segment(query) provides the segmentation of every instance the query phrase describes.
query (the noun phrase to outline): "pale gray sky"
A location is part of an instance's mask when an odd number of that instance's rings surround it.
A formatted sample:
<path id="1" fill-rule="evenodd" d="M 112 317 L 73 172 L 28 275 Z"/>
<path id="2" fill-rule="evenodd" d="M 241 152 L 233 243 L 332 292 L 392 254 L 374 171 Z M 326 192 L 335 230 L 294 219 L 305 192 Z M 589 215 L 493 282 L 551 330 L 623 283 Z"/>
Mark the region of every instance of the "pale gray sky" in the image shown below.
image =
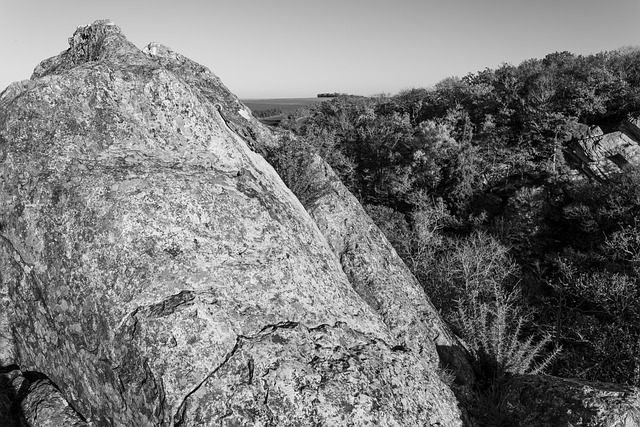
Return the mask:
<path id="1" fill-rule="evenodd" d="M 516 65 L 524 59 L 544 57 L 548 53 L 567 50 L 581 55 L 640 44 L 640 0 L 243 0 L 183 0 L 177 1 L 155 0 L 0 0 L 0 55 L 0 91 L 13 81 L 27 79 L 38 62 L 68 48 L 67 40 L 77 26 L 101 19 L 112 19 L 132 42 L 141 48 L 152 41 L 160 42 L 210 68 L 237 95 L 242 98 L 293 97 L 315 96 L 318 92 L 346 92 L 355 94 L 394 93 L 406 88 L 431 86 L 446 77 L 497 67 L 506 62 Z"/>

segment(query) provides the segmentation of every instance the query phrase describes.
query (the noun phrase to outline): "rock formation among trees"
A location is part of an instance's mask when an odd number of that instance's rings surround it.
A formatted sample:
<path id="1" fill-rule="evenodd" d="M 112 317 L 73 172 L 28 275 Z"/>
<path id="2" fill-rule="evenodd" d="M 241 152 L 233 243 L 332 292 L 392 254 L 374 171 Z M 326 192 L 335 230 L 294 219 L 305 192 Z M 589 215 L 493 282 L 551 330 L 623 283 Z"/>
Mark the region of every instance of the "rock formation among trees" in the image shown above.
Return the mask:
<path id="1" fill-rule="evenodd" d="M 640 119 L 638 113 L 617 123 L 614 129 L 605 133 L 599 126 L 593 126 L 586 137 L 573 141 L 565 151 L 565 155 L 573 166 L 588 177 L 598 180 L 605 180 L 612 175 L 619 172 L 629 166 L 640 166 Z"/>
<path id="2" fill-rule="evenodd" d="M 2 335 L 2 366 L 17 366 L 24 372 L 45 374 L 84 421 L 98 425 L 210 425 L 221 422 L 249 425 L 337 425 L 341 423 L 399 425 L 431 423 L 460 426 L 460 413 L 453 394 L 437 375 L 437 352 L 417 318 L 410 320 L 425 337 L 415 352 L 405 332 L 418 333 L 377 312 L 357 292 L 315 222 L 262 156 L 255 152 L 270 143 L 268 133 L 210 71 L 155 43 L 142 52 L 125 39 L 119 28 L 107 20 L 77 29 L 67 51 L 38 65 L 31 80 L 12 84 L 0 97 L 1 222 L 0 268 L 4 323 L 11 331 Z"/>
<path id="3" fill-rule="evenodd" d="M 0 426 L 61 426 L 327 425 L 442 426 L 475 425 L 450 387 L 454 380 L 458 391 L 471 389 L 476 379 L 468 350 L 449 328 L 390 243 L 324 160 L 312 152 L 303 158 L 287 151 L 292 146 L 257 121 L 208 69 L 157 43 L 139 51 L 110 20 L 79 27 L 69 40 L 69 49 L 37 66 L 31 79 L 11 84 L 0 96 Z M 548 377 L 514 376 L 505 398 L 511 420 L 536 426 L 536 410 L 547 421 L 556 414 L 567 426 L 579 420 L 604 425 L 638 425 L 638 392 L 636 388 L 585 384 Z M 275 163 L 290 155 L 288 188 L 267 160 Z M 567 406 L 547 406 L 545 398 Z M 443 368 L 453 371 L 447 383 Z"/>

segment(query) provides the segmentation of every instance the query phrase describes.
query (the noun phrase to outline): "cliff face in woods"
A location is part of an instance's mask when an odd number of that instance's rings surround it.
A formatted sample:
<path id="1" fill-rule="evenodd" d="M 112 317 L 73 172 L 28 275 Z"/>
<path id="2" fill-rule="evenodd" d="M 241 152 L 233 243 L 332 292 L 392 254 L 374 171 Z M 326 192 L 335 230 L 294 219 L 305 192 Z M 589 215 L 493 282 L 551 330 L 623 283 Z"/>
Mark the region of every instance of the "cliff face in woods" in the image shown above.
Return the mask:
<path id="1" fill-rule="evenodd" d="M 14 373 L 0 384 L 14 389 L 13 396 L 30 392 L 31 400 L 48 393 L 71 405 L 56 415 L 68 424 L 109 426 L 184 425 L 366 425 L 461 425 L 455 396 L 437 375 L 437 346 L 451 354 L 458 345 L 413 279 L 401 281 L 409 273 L 358 204 L 321 164 L 317 169 L 339 197 L 318 196 L 310 215 L 261 155 L 279 143 L 209 70 L 160 45 L 152 44 L 141 51 L 126 40 L 119 28 L 108 20 L 77 28 L 68 50 L 39 64 L 30 80 L 11 84 L 0 97 L 0 367 Z M 29 399 L 22 399 L 21 410 L 10 403 L 12 413 L 29 412 Z M 464 356 L 452 356 L 462 367 Z M 48 406 L 32 404 L 36 411 Z"/>

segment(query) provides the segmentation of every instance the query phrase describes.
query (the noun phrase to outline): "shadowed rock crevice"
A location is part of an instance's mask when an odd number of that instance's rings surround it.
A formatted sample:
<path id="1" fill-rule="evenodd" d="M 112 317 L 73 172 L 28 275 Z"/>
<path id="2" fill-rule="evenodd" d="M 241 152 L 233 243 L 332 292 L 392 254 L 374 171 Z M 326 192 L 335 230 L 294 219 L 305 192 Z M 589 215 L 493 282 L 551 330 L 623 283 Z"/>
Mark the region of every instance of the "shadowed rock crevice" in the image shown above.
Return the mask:
<path id="1" fill-rule="evenodd" d="M 169 296 L 159 303 L 154 304 L 148 307 L 148 312 L 150 316 L 161 317 L 172 314 L 180 307 L 193 301 L 196 297 L 192 291 L 182 291 L 177 294 Z"/>
<path id="2" fill-rule="evenodd" d="M 55 427 L 60 426 L 83 427 L 91 425 L 70 405 L 56 385 L 42 373 L 30 371 L 21 371 L 17 365 L 0 368 L 0 424 L 4 427 L 20 427 L 24 426 L 37 427 Z"/>

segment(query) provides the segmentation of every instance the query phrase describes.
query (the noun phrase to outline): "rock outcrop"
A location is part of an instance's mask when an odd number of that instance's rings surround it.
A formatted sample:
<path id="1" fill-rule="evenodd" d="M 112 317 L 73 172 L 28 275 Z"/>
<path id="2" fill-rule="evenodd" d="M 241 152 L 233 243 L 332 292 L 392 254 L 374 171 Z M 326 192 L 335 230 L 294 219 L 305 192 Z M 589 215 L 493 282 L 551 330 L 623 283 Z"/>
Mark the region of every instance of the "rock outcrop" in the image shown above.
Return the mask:
<path id="1" fill-rule="evenodd" d="M 564 153 L 570 164 L 577 170 L 590 178 L 601 181 L 606 179 L 613 174 L 619 172 L 628 166 L 640 166 L 640 117 L 632 115 L 618 123 L 615 128 L 605 133 L 600 127 L 594 126 L 589 129 L 587 137 L 570 143 Z"/>
<path id="2" fill-rule="evenodd" d="M 314 191 L 306 196 L 303 204 L 319 228 L 329 246 L 340 262 L 354 289 L 383 319 L 395 338 L 395 345 L 411 346 L 433 364 L 438 364 L 439 358 L 433 350 L 435 344 L 445 365 L 455 370 L 461 383 L 472 383 L 473 379 L 464 348 L 440 317 L 415 278 L 383 234 L 369 217 L 356 199 L 340 181 L 327 163 L 314 153 L 311 159 L 298 165 L 301 169 L 295 172 L 301 179 L 312 180 Z M 143 50 L 152 59 L 187 83 L 201 100 L 222 107 L 222 115 L 229 128 L 244 139 L 251 149 L 269 158 L 271 153 L 278 151 L 282 145 L 282 140 L 259 122 L 234 95 L 227 90 L 216 76 L 203 66 L 157 43 L 152 43 Z"/>
<path id="3" fill-rule="evenodd" d="M 344 250 L 373 234 L 367 250 L 385 239 L 368 223 L 350 239 L 352 224 L 339 231 L 331 218 L 342 218 L 337 199 L 315 204 L 316 223 L 260 154 L 278 143 L 209 70 L 156 43 L 140 51 L 108 20 L 77 29 L 66 52 L 39 64 L 30 80 L 12 84 L 0 96 L 0 326 L 11 332 L 0 332 L 0 365 L 19 365 L 21 370 L 43 372 L 53 383 L 35 383 L 29 395 L 36 401 L 55 384 L 81 421 L 99 426 L 224 425 L 460 425 L 460 414 L 451 391 L 440 381 L 434 369 L 438 359 L 431 338 L 442 336 L 443 324 L 414 286 L 404 291 L 384 290 L 383 283 L 363 286 L 371 277 L 363 254 L 347 258 Z M 415 301 L 406 318 L 394 311 L 403 306 L 386 299 L 401 295 Z M 28 398 L 21 405 L 29 411 Z"/>
<path id="4" fill-rule="evenodd" d="M 461 381 L 467 383 L 472 382 L 470 370 L 463 347 L 442 320 L 414 277 L 378 228 L 368 216 L 355 198 L 339 180 L 326 162 L 313 153 L 311 160 L 298 165 L 301 169 L 295 172 L 299 177 L 313 181 L 314 192 L 305 196 L 304 205 L 315 221 L 330 247 L 339 260 L 353 287 L 379 313 L 397 338 L 396 345 L 412 345 L 418 350 L 422 346 L 432 349 L 434 340 L 446 366 L 455 368 Z M 263 155 L 269 160 L 269 154 L 279 150 L 283 144 L 281 138 L 255 119 L 242 103 L 224 87 L 220 80 L 205 67 L 157 43 L 152 43 L 143 49 L 148 56 L 188 84 L 199 98 L 220 107 L 226 124 L 246 141 L 251 149 Z M 434 363 L 438 363 L 434 353 L 430 350 L 423 354 Z"/>

